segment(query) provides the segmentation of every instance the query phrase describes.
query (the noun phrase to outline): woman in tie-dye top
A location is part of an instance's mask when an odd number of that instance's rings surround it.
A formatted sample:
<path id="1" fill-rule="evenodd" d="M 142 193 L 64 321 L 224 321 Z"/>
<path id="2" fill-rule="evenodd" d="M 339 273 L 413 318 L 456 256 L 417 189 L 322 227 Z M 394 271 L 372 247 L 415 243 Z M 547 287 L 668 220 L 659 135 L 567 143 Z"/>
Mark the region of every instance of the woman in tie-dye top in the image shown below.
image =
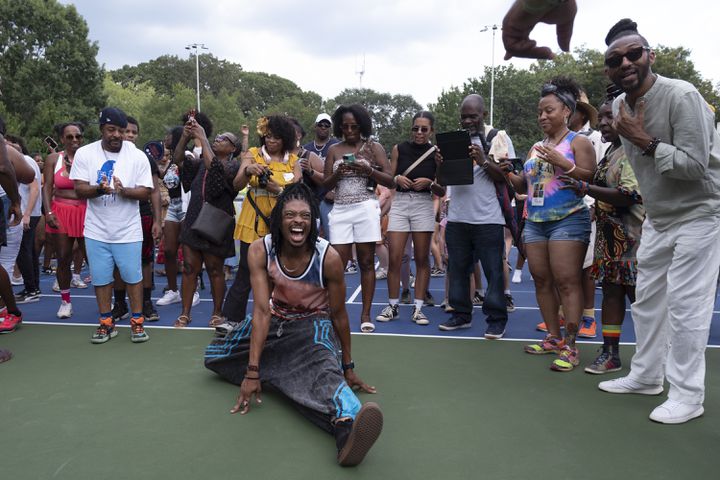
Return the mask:
<path id="1" fill-rule="evenodd" d="M 589 139 L 568 130 L 568 120 L 575 109 L 579 88 L 572 79 L 558 77 L 543 87 L 538 107 L 538 120 L 546 138 L 532 147 L 522 173 L 507 175 L 517 192 L 528 194 L 527 203 L 528 216 L 523 233 L 526 255 L 536 288 L 536 296 L 542 316 L 549 333 L 543 341 L 525 347 L 525 352 L 533 354 L 558 353 L 559 357 L 552 363 L 551 368 L 558 371 L 569 371 L 579 364 L 579 352 L 574 344 L 583 307 L 583 297 L 581 277 L 582 265 L 591 231 L 589 212 L 581 196 L 566 188 L 561 178 L 565 176 L 590 182 L 596 169 L 595 152 Z M 561 336 L 558 314 L 558 292 L 565 316 L 566 336 Z"/>

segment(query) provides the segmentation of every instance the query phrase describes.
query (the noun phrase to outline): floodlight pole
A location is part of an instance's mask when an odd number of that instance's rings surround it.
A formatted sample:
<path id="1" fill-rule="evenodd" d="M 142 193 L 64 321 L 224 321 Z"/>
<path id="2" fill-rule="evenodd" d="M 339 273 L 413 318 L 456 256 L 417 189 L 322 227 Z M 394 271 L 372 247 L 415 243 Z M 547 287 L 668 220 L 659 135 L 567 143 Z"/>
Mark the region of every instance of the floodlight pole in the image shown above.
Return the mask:
<path id="1" fill-rule="evenodd" d="M 209 50 L 204 44 L 199 44 L 195 43 L 184 47 L 188 50 L 195 49 L 196 65 L 196 91 L 197 107 L 197 111 L 200 112 L 200 88 L 199 83 L 200 85 L 199 78 L 199 54 L 198 49 L 202 49 Z"/>
<path id="2" fill-rule="evenodd" d="M 491 29 L 492 31 L 492 38 L 491 69 L 491 82 L 490 105 L 490 125 L 494 126 L 493 120 L 494 112 L 494 89 L 495 67 L 495 42 L 496 32 L 499 27 L 496 23 L 492 25 L 487 25 L 482 28 L 479 32 L 485 32 Z"/>

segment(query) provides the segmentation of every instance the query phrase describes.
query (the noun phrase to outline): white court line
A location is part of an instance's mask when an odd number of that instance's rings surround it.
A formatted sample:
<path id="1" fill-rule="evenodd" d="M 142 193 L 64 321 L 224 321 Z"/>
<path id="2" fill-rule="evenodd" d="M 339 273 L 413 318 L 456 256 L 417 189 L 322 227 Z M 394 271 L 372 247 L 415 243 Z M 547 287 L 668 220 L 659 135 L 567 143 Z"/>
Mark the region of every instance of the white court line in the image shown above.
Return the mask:
<path id="1" fill-rule="evenodd" d="M 361 284 L 358 285 L 358 286 L 346 302 L 346 304 L 350 304 L 355 302 L 355 300 L 361 291 Z M 376 271 L 379 265 L 379 260 L 374 266 Z M 359 272 L 359 266 L 358 268 L 358 274 Z M 375 305 L 374 303 L 371 305 Z"/>
<path id="2" fill-rule="evenodd" d="M 435 335 L 404 334 L 390 333 L 382 333 L 376 332 L 372 333 L 352 332 L 351 335 L 362 336 L 404 337 L 409 338 L 438 339 L 484 341 L 493 341 L 518 342 L 526 343 L 529 342 L 537 342 L 538 338 L 517 339 L 505 338 L 497 340 L 489 340 L 483 337 L 467 337 L 441 334 Z M 24 321 L 23 324 L 34 325 L 67 326 L 96 327 L 98 323 L 76 323 L 62 322 Z M 194 327 L 176 328 L 172 326 L 150 325 L 146 322 L 144 326 L 148 329 L 160 329 L 180 331 L 182 330 L 205 331 L 213 331 L 216 329 L 208 327 Z M 601 341 L 587 341 L 578 339 L 576 343 L 585 344 L 593 344 L 602 345 Z M 634 346 L 636 343 L 626 342 L 620 342 L 621 345 Z M 719 349 L 720 345 L 708 345 L 707 348 Z M 129 328 L 129 325 L 115 325 L 121 328 Z"/>

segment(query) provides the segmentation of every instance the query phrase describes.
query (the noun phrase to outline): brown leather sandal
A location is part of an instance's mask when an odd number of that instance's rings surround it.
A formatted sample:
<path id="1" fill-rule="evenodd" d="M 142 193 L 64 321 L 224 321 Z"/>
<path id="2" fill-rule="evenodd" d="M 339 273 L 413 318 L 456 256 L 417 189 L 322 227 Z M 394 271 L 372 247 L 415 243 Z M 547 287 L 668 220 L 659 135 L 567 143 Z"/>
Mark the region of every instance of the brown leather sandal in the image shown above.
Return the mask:
<path id="1" fill-rule="evenodd" d="M 176 328 L 184 328 L 188 326 L 191 322 L 191 319 L 189 315 L 181 314 L 177 319 L 174 324 L 175 329 Z"/>

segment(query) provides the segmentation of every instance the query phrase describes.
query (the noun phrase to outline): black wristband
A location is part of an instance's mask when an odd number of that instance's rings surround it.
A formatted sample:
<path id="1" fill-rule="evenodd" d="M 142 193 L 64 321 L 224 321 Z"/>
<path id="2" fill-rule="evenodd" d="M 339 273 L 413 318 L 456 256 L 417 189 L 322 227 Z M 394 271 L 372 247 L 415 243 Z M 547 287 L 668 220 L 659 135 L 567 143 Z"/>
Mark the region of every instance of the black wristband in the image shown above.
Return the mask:
<path id="1" fill-rule="evenodd" d="M 653 156 L 657 147 L 661 142 L 660 138 L 656 137 L 654 137 L 646 147 L 643 151 L 642 154 L 644 156 Z"/>
<path id="2" fill-rule="evenodd" d="M 348 364 L 342 363 L 342 370 L 345 371 L 350 369 L 354 369 L 355 367 L 354 361 L 350 361 Z"/>
<path id="3" fill-rule="evenodd" d="M 247 374 L 244 377 L 245 379 L 250 380 L 255 380 L 260 381 L 260 377 L 259 376 L 257 377 L 248 377 Z"/>

